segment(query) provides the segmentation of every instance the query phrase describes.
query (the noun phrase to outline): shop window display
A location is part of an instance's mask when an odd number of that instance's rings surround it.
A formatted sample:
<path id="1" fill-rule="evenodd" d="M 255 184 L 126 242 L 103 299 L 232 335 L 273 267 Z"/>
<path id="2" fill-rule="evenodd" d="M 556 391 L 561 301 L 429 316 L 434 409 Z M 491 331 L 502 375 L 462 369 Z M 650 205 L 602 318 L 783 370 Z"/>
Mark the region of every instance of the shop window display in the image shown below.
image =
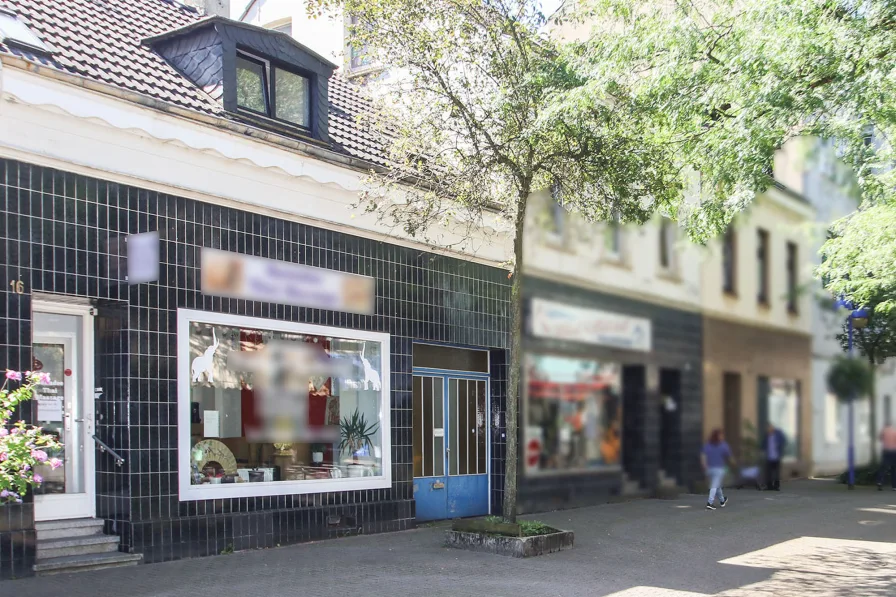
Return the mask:
<path id="1" fill-rule="evenodd" d="M 593 360 L 544 355 L 526 355 L 525 363 L 526 405 L 526 437 L 525 456 L 527 473 L 571 472 L 621 466 L 621 401 L 620 366 L 614 363 L 601 363 Z"/>
<path id="2" fill-rule="evenodd" d="M 387 376 L 388 345 L 368 337 L 377 335 L 284 323 L 284 329 L 275 329 L 279 322 L 236 318 L 265 325 L 211 323 L 198 319 L 180 322 L 188 328 L 189 350 L 180 371 L 189 370 L 189 482 L 190 488 L 263 483 L 273 485 L 295 482 L 299 486 L 345 479 L 383 479 L 388 428 L 384 428 L 384 397 L 389 396 L 383 381 Z"/>

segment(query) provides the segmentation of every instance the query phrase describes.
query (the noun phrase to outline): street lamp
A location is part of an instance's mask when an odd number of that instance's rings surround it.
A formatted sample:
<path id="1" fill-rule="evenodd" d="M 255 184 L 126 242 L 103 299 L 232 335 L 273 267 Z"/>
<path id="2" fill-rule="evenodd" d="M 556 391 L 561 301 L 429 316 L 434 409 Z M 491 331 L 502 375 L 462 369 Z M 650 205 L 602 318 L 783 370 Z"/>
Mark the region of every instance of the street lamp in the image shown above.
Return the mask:
<path id="1" fill-rule="evenodd" d="M 853 347 L 853 333 L 854 329 L 862 329 L 867 325 L 869 315 L 867 310 L 863 309 L 854 309 L 852 303 L 846 300 L 841 297 L 837 302 L 837 307 L 843 309 L 850 311 L 847 321 L 848 323 L 848 354 L 849 358 L 854 358 Z M 852 395 L 848 401 L 848 489 L 853 491 L 855 484 L 855 459 L 854 436 L 854 403 L 856 396 Z"/>

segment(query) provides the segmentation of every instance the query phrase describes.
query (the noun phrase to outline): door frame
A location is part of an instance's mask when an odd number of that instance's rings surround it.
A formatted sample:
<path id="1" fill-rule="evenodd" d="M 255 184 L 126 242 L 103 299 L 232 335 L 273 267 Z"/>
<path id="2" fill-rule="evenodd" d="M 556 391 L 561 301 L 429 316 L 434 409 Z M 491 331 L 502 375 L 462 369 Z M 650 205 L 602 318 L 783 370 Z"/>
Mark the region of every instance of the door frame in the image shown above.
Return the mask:
<path id="1" fill-rule="evenodd" d="M 94 318 L 96 311 L 92 306 L 36 299 L 32 303 L 32 322 L 35 313 L 77 316 L 81 316 L 81 343 L 76 348 L 79 359 L 83 413 L 85 419 L 83 464 L 84 468 L 84 497 L 80 506 L 74 508 L 70 506 L 68 511 L 60 516 L 59 510 L 66 507 L 65 502 L 71 504 L 72 499 L 63 494 L 34 496 L 34 521 L 56 520 L 76 518 L 94 518 L 96 514 L 96 451 L 92 437 L 95 433 L 96 417 L 94 390 Z M 32 346 L 36 334 L 32 324 Z M 42 515 L 41 510 L 46 510 Z"/>
<path id="2" fill-rule="evenodd" d="M 423 367 L 413 367 L 411 377 L 418 376 L 441 377 L 444 385 L 443 396 L 443 404 L 447 404 L 448 398 L 447 388 L 449 379 L 457 379 L 479 381 L 485 381 L 486 403 L 485 407 L 486 413 L 486 468 L 488 515 L 492 515 L 492 502 L 491 498 L 492 486 L 491 467 L 492 449 L 491 393 L 491 373 L 487 373 L 440 369 Z M 449 422 L 448 411 L 443 405 L 444 412 L 445 438 L 443 453 L 445 478 L 450 477 L 449 470 L 450 465 L 448 453 Z M 413 479 L 425 479 L 434 477 L 413 477 Z M 489 358 L 489 370 L 491 364 Z M 453 475 L 457 476 L 468 476 L 466 475 Z"/>

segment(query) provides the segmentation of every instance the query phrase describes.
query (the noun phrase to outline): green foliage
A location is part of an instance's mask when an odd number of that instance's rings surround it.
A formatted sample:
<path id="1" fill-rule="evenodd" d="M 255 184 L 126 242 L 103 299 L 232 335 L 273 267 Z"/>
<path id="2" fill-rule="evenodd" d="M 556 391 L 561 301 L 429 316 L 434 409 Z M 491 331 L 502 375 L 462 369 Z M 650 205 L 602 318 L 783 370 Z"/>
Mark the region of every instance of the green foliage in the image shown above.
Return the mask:
<path id="1" fill-rule="evenodd" d="M 356 409 L 350 417 L 343 417 L 340 426 L 341 440 L 339 446 L 340 451 L 347 449 L 352 456 L 353 456 L 366 445 L 372 452 L 373 448 L 372 438 L 378 430 L 378 423 L 367 423 L 365 415 Z"/>
<path id="2" fill-rule="evenodd" d="M 753 423 L 749 420 L 743 420 L 742 433 L 740 451 L 741 451 L 740 458 L 741 462 L 745 465 L 754 465 L 759 462 L 760 446 L 760 440 L 758 431 Z"/>
<path id="3" fill-rule="evenodd" d="M 877 478 L 878 468 L 875 466 L 869 466 L 867 467 L 859 467 L 854 470 L 854 475 L 855 485 L 862 486 L 877 485 Z M 848 484 L 848 470 L 842 473 L 837 477 L 837 481 L 842 484 Z"/>
<path id="4" fill-rule="evenodd" d="M 840 356 L 833 362 L 828 371 L 827 378 L 828 388 L 840 399 L 846 401 L 869 395 L 873 390 L 873 371 L 865 360 Z"/>
<path id="5" fill-rule="evenodd" d="M 892 167 L 896 154 L 890 140 L 896 130 L 896 1 L 850 2 L 835 0 L 707 0 L 658 4 L 650 0 L 582 0 L 566 2 L 561 18 L 585 28 L 596 22 L 591 35 L 576 44 L 574 70 L 589 82 L 590 101 L 600 102 L 610 88 L 625 95 L 627 103 L 656 108 L 645 112 L 651 118 L 657 138 L 665 138 L 678 149 L 678 160 L 684 167 L 700 173 L 703 195 L 699 208 L 684 214 L 698 231 L 714 219 L 729 217 L 770 183 L 768 173 L 777 149 L 800 136 L 832 140 L 841 159 L 853 172 L 862 203 L 857 212 L 833 225 L 833 239 L 822 249 L 826 259 L 819 271 L 830 290 L 863 305 L 883 294 L 882 308 L 889 311 L 896 287 L 896 171 Z M 567 94 L 570 105 L 582 101 L 581 94 Z"/>
<path id="6" fill-rule="evenodd" d="M 16 408 L 31 400 L 34 394 L 34 386 L 40 383 L 49 383 L 49 376 L 45 373 L 41 374 L 29 372 L 22 373 L 7 370 L 5 380 L 0 390 L 0 504 L 7 502 L 22 502 L 22 498 L 29 488 L 40 485 L 43 480 L 38 468 L 43 467 L 55 469 L 62 465 L 61 460 L 49 456 L 62 447 L 55 436 L 43 432 L 41 428 L 29 425 L 23 421 L 11 422 Z M 9 389 L 10 383 L 22 382 L 16 389 Z"/>

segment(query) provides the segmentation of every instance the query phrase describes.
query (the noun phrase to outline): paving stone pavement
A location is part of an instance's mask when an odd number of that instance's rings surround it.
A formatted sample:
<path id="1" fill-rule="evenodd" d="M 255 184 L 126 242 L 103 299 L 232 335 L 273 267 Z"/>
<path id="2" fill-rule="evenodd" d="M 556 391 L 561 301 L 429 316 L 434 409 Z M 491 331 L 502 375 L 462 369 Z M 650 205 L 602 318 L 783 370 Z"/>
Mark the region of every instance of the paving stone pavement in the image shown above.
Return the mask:
<path id="1" fill-rule="evenodd" d="M 0 593 L 29 597 L 101 597 L 107 595 L 135 597 L 221 597 L 245 595 L 323 597 L 357 594 L 369 597 L 401 595 L 535 597 L 741 597 L 754 596 L 871 597 L 896 595 L 896 493 L 860 489 L 853 492 L 827 481 L 789 482 L 782 492 L 731 491 L 729 507 L 712 512 L 705 511 L 703 496 L 683 496 L 676 500 L 647 500 L 542 514 L 534 518 L 577 532 L 574 550 L 523 560 L 453 550 L 441 546 L 445 525 L 435 525 L 406 532 L 341 539 L 275 549 L 119 569 L 0 582 Z"/>

